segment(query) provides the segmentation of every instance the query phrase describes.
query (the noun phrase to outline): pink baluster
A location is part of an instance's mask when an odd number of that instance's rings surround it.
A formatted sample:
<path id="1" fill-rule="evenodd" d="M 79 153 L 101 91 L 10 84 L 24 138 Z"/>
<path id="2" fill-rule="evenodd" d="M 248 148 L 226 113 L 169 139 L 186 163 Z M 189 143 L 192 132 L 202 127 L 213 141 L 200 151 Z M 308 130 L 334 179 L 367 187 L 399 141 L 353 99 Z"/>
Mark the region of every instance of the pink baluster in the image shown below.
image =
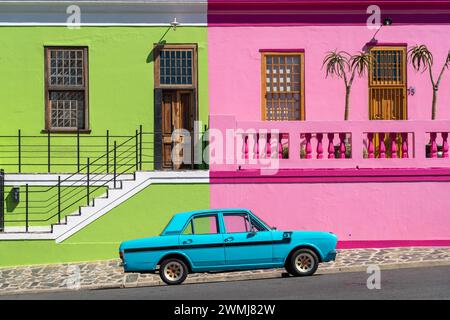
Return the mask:
<path id="1" fill-rule="evenodd" d="M 375 158 L 374 150 L 374 146 L 373 142 L 374 134 L 372 133 L 367 133 L 368 145 L 367 150 L 368 154 L 368 158 L 371 158 L 369 159 Z"/>
<path id="2" fill-rule="evenodd" d="M 244 138 L 244 158 L 247 159 L 249 158 L 249 153 L 248 155 L 249 151 L 248 142 L 249 138 L 247 134 Z"/>
<path id="3" fill-rule="evenodd" d="M 323 144 L 322 146 L 323 134 L 321 133 L 317 133 L 316 137 L 317 139 L 317 150 L 316 148 L 317 155 L 317 159 L 322 159 L 323 157 Z"/>
<path id="4" fill-rule="evenodd" d="M 283 158 L 282 149 L 282 142 L 283 134 L 279 134 L 278 139 L 278 158 L 281 159 Z"/>
<path id="5" fill-rule="evenodd" d="M 443 141 L 442 147 L 443 157 L 444 158 L 449 158 L 449 145 L 447 141 L 448 136 L 448 132 L 443 132 L 441 133 Z"/>
<path id="6" fill-rule="evenodd" d="M 431 155 L 431 158 L 437 158 L 437 150 L 438 150 L 436 141 L 437 135 L 437 133 L 433 132 L 431 134 L 430 132 L 431 147 L 430 151 Z"/>
<path id="7" fill-rule="evenodd" d="M 384 140 L 385 138 L 385 133 L 379 133 L 379 137 L 380 143 L 379 150 L 380 154 L 379 157 L 382 158 L 386 158 L 386 148 Z"/>
<path id="8" fill-rule="evenodd" d="M 390 133 L 391 151 L 391 158 L 397 158 L 397 141 L 396 136 L 397 138 L 397 133 Z"/>
<path id="9" fill-rule="evenodd" d="M 255 142 L 255 147 L 256 149 L 255 156 L 256 154 L 255 158 L 257 159 L 261 158 L 258 156 L 260 155 L 259 150 L 259 145 L 260 147 L 259 140 L 259 134 L 256 134 L 255 137 L 256 141 Z"/>
<path id="10" fill-rule="evenodd" d="M 401 133 L 402 141 L 402 158 L 407 158 L 409 157 L 408 152 L 408 133 Z"/>
<path id="11" fill-rule="evenodd" d="M 267 136 L 266 147 L 267 145 L 266 150 L 266 158 L 270 159 L 271 157 L 271 134 L 269 133 L 267 133 L 266 138 Z"/>
<path id="12" fill-rule="evenodd" d="M 307 133 L 305 134 L 306 144 L 305 148 L 306 154 L 306 159 L 311 159 L 312 157 L 312 153 L 311 136 L 312 136 L 311 133 Z"/>
<path id="13" fill-rule="evenodd" d="M 341 159 L 345 159 L 346 155 L 346 149 L 345 140 L 346 134 L 344 133 L 339 133 L 340 144 L 339 149 L 339 155 Z"/>
<path id="14" fill-rule="evenodd" d="M 329 141 L 328 148 L 328 157 L 329 159 L 333 159 L 335 158 L 334 151 L 334 142 L 333 144 L 334 137 L 334 133 L 328 133 L 327 136 Z"/>

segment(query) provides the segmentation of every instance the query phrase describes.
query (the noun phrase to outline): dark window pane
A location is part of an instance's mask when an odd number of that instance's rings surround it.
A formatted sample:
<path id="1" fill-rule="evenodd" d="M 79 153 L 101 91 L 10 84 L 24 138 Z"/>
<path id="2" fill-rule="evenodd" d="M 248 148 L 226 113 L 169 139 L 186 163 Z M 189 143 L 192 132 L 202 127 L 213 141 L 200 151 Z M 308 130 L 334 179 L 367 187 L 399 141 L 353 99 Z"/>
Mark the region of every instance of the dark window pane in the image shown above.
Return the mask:
<path id="1" fill-rule="evenodd" d="M 67 85 L 83 85 L 83 80 L 80 84 L 79 78 L 83 79 L 83 62 L 82 57 L 83 53 L 83 49 L 50 49 L 50 62 L 49 64 L 50 84 L 62 86 Z M 67 77 L 60 77 L 57 75 L 63 75 Z"/>
<path id="2" fill-rule="evenodd" d="M 50 112 L 51 116 L 51 124 L 52 128 L 63 128 L 84 129 L 84 92 L 80 91 L 50 91 L 50 104 L 51 108 Z"/>
<path id="3" fill-rule="evenodd" d="M 167 49 L 162 51 L 160 57 L 160 83 L 168 85 L 192 84 L 192 77 L 189 79 L 182 76 L 188 75 L 192 75 L 193 72 L 192 67 L 192 49 Z"/>

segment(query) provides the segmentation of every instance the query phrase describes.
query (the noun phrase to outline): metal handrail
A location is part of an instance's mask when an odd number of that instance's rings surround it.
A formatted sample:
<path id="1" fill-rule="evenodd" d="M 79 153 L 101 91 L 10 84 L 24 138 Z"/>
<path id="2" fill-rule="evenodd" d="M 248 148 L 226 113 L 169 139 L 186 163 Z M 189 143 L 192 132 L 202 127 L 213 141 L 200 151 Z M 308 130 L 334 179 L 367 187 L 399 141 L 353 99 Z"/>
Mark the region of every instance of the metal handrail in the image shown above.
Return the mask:
<path id="1" fill-rule="evenodd" d="M 81 159 L 77 159 L 77 170 L 62 179 L 59 174 L 58 182 L 48 187 L 38 187 L 37 191 L 29 183 L 25 184 L 25 192 L 21 192 L 25 198 L 25 204 L 21 207 L 15 208 L 13 218 L 6 211 L 3 222 L 18 224 L 25 227 L 25 232 L 29 232 L 31 225 L 50 225 L 52 231 L 54 225 L 67 223 L 66 216 L 75 215 L 76 207 L 91 206 L 95 198 L 99 196 L 98 191 L 106 187 L 106 197 L 108 197 L 108 191 L 111 185 L 115 188 L 122 186 L 122 181 L 117 180 L 127 174 L 133 174 L 134 180 L 136 171 L 142 170 L 144 164 L 154 164 L 153 155 L 145 152 L 153 149 L 153 138 L 146 142 L 145 136 L 156 134 L 154 132 L 144 132 L 141 125 L 134 135 L 128 136 L 122 135 L 123 141 L 109 140 L 113 137 L 108 130 L 104 138 L 108 138 L 104 148 L 104 152 L 94 158 L 88 157 Z M 51 170 L 52 161 L 52 157 L 47 164 Z M 79 140 L 76 149 L 80 151 Z M 5 199 L 4 192 L 0 199 Z M 4 207 L 5 201 L 0 201 Z M 21 156 L 18 161 L 20 167 Z M 76 153 L 80 157 L 79 152 Z"/>
<path id="2" fill-rule="evenodd" d="M 93 194 L 113 182 L 116 188 L 118 177 L 128 173 L 136 173 L 133 169 L 137 170 L 142 168 L 142 163 L 138 161 L 142 158 L 143 138 L 142 125 L 136 132 L 134 136 L 122 136 L 128 139 L 119 143 L 115 140 L 113 148 L 106 148 L 106 152 L 91 161 L 89 157 L 84 166 L 79 165 L 77 171 L 62 179 L 59 175 L 57 184 L 41 190 L 30 190 L 29 184 L 25 184 L 25 211 L 15 210 L 14 215 L 25 215 L 25 219 L 20 219 L 16 218 L 7 220 L 8 223 L 25 223 L 25 232 L 29 231 L 30 223 L 43 223 L 51 221 L 56 217 L 58 222 L 50 225 L 63 223 L 63 219 L 72 212 L 66 212 L 86 198 L 86 205 L 90 205 Z M 54 192 L 54 194 L 46 198 L 44 203 L 40 200 L 31 200 L 30 195 L 38 193 L 48 193 Z M 76 175 L 82 174 L 82 178 L 73 179 Z M 41 218 L 35 218 L 32 216 L 40 216 L 45 215 Z M 0 198 L 4 200 L 4 191 Z M 3 206 L 5 201 L 0 201 Z M 35 201 L 39 205 L 33 205 Z M 79 184 L 83 187 L 78 188 Z M 60 186 L 64 186 L 63 190 Z"/>

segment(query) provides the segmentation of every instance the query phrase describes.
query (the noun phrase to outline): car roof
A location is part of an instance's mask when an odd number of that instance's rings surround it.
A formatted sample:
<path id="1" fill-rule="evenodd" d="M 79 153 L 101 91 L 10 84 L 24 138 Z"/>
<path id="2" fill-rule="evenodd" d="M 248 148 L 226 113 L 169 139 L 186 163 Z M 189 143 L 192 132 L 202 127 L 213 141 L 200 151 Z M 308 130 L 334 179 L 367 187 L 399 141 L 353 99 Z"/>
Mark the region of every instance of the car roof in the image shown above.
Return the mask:
<path id="1" fill-rule="evenodd" d="M 176 213 L 174 216 L 189 216 L 189 217 L 194 214 L 212 213 L 225 212 L 229 212 L 242 211 L 249 212 L 249 210 L 244 208 L 220 208 L 216 209 L 211 209 L 197 210 L 185 212 Z"/>
<path id="2" fill-rule="evenodd" d="M 249 212 L 249 210 L 244 208 L 222 208 L 218 209 L 212 209 L 198 210 L 178 213 L 174 215 L 165 229 L 164 228 L 163 234 L 167 235 L 170 234 L 176 234 L 180 233 L 188 220 L 192 215 L 200 214 L 204 214 L 224 212 L 233 212 L 240 211 Z"/>

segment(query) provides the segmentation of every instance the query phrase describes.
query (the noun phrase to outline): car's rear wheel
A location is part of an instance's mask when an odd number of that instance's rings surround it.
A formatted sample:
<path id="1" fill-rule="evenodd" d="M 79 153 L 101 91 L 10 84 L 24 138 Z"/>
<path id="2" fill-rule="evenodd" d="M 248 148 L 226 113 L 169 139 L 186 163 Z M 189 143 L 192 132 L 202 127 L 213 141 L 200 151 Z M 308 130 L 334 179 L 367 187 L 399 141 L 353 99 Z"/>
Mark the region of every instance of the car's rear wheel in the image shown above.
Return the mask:
<path id="1" fill-rule="evenodd" d="M 303 248 L 299 249 L 292 254 L 289 260 L 286 265 L 286 269 L 291 275 L 296 276 L 310 276 L 314 274 L 318 268 L 319 262 L 317 255 L 310 249 Z"/>
<path id="2" fill-rule="evenodd" d="M 188 269 L 186 265 L 182 260 L 175 258 L 170 258 L 165 260 L 161 263 L 159 271 L 160 277 L 166 284 L 170 285 L 174 285 L 181 284 L 186 278 L 188 274 Z"/>

